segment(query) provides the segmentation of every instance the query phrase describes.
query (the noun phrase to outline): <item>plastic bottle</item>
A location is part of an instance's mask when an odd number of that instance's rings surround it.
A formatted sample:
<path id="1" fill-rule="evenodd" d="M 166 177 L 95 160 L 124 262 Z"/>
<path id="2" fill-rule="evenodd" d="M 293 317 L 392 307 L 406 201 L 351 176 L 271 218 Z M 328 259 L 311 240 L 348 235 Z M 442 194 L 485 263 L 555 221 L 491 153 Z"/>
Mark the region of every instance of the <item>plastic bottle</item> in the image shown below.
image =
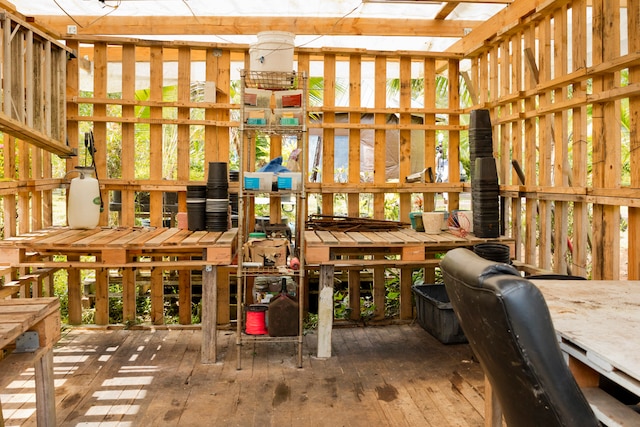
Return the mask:
<path id="1" fill-rule="evenodd" d="M 91 229 L 97 227 L 99 222 L 101 207 L 101 198 L 98 180 L 95 178 L 94 169 L 91 167 L 78 167 L 73 171 L 78 173 L 79 175 L 71 180 L 69 191 L 67 209 L 67 219 L 69 227 L 73 229 Z"/>

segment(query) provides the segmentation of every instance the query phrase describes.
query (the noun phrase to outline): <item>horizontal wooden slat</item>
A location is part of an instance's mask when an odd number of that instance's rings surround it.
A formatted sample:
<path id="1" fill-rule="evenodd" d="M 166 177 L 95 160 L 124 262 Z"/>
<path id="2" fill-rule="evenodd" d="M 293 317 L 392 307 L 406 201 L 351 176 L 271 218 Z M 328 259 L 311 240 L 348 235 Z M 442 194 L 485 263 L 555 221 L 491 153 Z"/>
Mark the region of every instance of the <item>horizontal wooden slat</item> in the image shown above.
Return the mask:
<path id="1" fill-rule="evenodd" d="M 628 427 L 640 425 L 640 413 L 638 413 L 623 403 L 599 388 L 591 387 L 582 388 L 584 394 L 599 420 L 609 427 Z"/>

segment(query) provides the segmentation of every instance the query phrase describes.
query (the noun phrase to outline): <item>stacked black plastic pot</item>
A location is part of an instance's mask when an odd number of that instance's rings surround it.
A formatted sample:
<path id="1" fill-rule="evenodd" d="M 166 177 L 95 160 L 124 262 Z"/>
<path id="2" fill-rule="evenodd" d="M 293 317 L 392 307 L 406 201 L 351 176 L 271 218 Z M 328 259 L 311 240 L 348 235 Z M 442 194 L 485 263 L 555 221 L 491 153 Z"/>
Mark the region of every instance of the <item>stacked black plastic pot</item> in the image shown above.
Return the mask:
<path id="1" fill-rule="evenodd" d="M 503 244 L 493 243 L 482 243 L 474 246 L 473 249 L 475 253 L 481 257 L 492 261 L 504 263 L 509 264 L 511 263 L 510 254 L 510 250 L 509 246 Z"/>
<path id="2" fill-rule="evenodd" d="M 229 182 L 227 172 L 227 162 L 210 162 L 206 187 L 206 231 L 226 231 L 229 227 L 229 191 L 228 193 Z"/>
<path id="3" fill-rule="evenodd" d="M 470 162 L 470 176 L 472 180 L 475 176 L 475 162 L 476 158 L 480 158 L 493 157 L 492 129 L 489 111 L 484 109 L 470 111 L 469 136 Z"/>
<path id="4" fill-rule="evenodd" d="M 205 230 L 206 225 L 205 214 L 206 193 L 207 187 L 203 185 L 187 185 L 187 211 L 188 229 L 194 231 Z"/>
<path id="5" fill-rule="evenodd" d="M 231 215 L 231 227 L 238 227 L 238 212 L 239 200 L 237 191 L 229 194 L 229 200 Z M 229 182 L 239 182 L 239 170 L 229 170 Z"/>
<path id="6" fill-rule="evenodd" d="M 500 236 L 500 206 L 498 177 L 495 159 L 493 158 L 492 129 L 488 110 L 472 110 L 469 128 L 469 135 L 472 200 L 473 222 L 473 232 L 478 237 L 492 238 Z"/>

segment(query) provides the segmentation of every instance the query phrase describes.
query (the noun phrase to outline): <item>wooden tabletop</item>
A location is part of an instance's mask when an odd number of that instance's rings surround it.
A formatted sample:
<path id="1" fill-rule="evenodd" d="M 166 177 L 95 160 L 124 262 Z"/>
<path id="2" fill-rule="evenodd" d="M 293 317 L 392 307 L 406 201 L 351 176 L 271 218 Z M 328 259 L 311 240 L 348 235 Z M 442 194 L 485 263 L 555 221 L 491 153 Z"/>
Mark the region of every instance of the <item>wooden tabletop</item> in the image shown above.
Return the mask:
<path id="1" fill-rule="evenodd" d="M 169 256 L 194 255 L 199 257 L 206 253 L 205 261 L 218 265 L 230 264 L 236 251 L 238 229 L 233 228 L 223 232 L 204 231 L 194 231 L 176 228 L 132 227 L 100 227 L 93 229 L 71 229 L 67 227 L 52 227 L 0 240 L 0 258 L 13 267 L 61 267 L 65 268 L 80 267 L 138 267 L 140 263 L 131 260 L 131 255 L 148 255 Z M 64 264 L 58 260 L 46 260 L 26 256 L 29 254 L 38 254 L 42 256 L 63 255 L 101 255 L 101 260 L 94 262 L 71 262 Z M 198 267 L 198 262 L 180 260 L 176 266 L 187 268 Z M 177 262 L 164 260 L 158 263 L 166 267 Z M 150 262 L 144 265 L 151 267 Z"/>
<path id="2" fill-rule="evenodd" d="M 490 238 L 480 238 L 472 234 L 460 235 L 448 231 L 437 234 L 418 232 L 410 228 L 402 228 L 396 231 L 335 231 L 309 230 L 305 231 L 305 241 L 308 246 L 330 246 L 337 247 L 341 246 L 354 247 L 364 246 L 379 247 L 393 247 L 409 245 L 420 245 L 438 248 L 444 248 L 462 246 L 472 246 L 479 243 L 492 242 L 510 242 L 514 240 L 506 237 Z"/>
<path id="3" fill-rule="evenodd" d="M 41 346 L 46 346 L 54 343 L 59 339 L 60 333 L 60 317 L 59 312 L 60 304 L 58 298 L 23 298 L 19 299 L 0 300 L 0 350 L 13 342 L 23 333 L 31 329 L 37 328 L 40 335 L 40 340 Z M 48 332 L 51 335 L 47 337 L 41 335 Z M 46 321 L 47 325 L 43 325 Z"/>
<path id="4" fill-rule="evenodd" d="M 95 250 L 124 249 L 140 250 L 150 248 L 156 249 L 191 248 L 203 248 L 213 246 L 232 245 L 237 235 L 237 229 L 231 229 L 225 232 L 193 231 L 176 228 L 130 227 L 106 227 L 84 230 L 65 227 L 52 227 L 0 240 L 0 247 L 12 247 L 30 250 L 40 250 L 81 251 L 87 249 Z"/>
<path id="5" fill-rule="evenodd" d="M 566 280 L 533 280 L 542 292 L 548 305 L 557 332 L 561 338 L 561 347 L 565 350 L 593 368 L 638 394 L 640 390 L 640 340 L 638 340 L 637 328 L 640 323 L 640 281 Z"/>

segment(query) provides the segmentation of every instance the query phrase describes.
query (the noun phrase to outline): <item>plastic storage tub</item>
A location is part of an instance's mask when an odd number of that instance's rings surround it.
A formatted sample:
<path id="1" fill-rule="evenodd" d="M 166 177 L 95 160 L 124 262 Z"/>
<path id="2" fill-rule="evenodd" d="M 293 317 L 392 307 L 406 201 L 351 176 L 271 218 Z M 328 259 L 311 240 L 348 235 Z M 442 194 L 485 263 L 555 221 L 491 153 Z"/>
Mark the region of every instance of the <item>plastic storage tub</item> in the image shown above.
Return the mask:
<path id="1" fill-rule="evenodd" d="M 283 172 L 278 174 L 277 181 L 279 190 L 290 190 L 297 191 L 301 190 L 301 172 Z"/>
<path id="2" fill-rule="evenodd" d="M 273 183 L 273 172 L 245 172 L 244 177 L 244 186 L 245 190 L 266 191 L 271 191 Z"/>
<path id="3" fill-rule="evenodd" d="M 442 284 L 433 284 L 429 285 L 417 285 L 411 286 L 415 296 L 418 322 L 424 329 L 444 344 L 461 343 L 466 343 L 467 340 L 452 307 L 444 285 Z"/>

